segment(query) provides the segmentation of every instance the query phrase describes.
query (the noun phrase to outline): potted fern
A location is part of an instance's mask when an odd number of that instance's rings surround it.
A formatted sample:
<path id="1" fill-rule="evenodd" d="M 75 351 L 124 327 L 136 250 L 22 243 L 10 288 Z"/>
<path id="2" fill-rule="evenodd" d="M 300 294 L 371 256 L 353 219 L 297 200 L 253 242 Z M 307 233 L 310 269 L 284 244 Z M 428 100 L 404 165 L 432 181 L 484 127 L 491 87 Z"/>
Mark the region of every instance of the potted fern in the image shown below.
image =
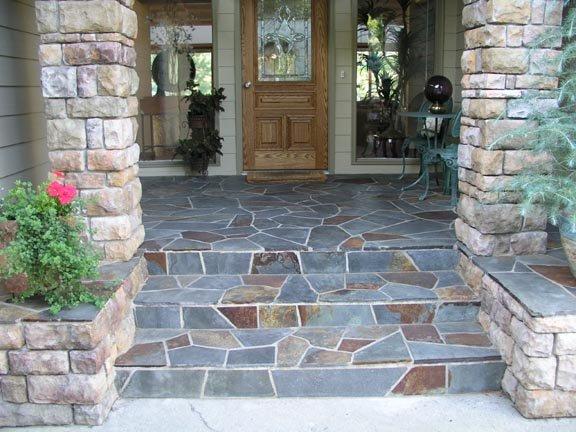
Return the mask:
<path id="1" fill-rule="evenodd" d="M 207 175 L 209 163 L 215 160 L 218 155 L 222 155 L 222 138 L 215 126 L 217 113 L 224 111 L 222 103 L 226 98 L 223 87 L 218 89 L 213 88 L 211 93 L 207 94 L 201 92 L 195 78 L 195 71 L 192 58 L 190 56 L 191 68 L 190 77 L 185 87 L 189 94 L 182 99 L 189 104 L 186 123 L 188 129 L 187 136 L 179 140 L 175 152 L 175 157 L 180 155 L 192 171 L 199 171 L 202 176 Z"/>
<path id="2" fill-rule="evenodd" d="M 546 34 L 534 43 L 534 48 L 557 46 L 560 36 L 563 42 L 563 49 L 559 60 L 550 56 L 543 59 L 540 68 L 559 68 L 559 88 L 554 94 L 537 92 L 527 93 L 519 103 L 529 111 L 527 126 L 515 130 L 511 133 L 499 138 L 492 146 L 505 146 L 507 140 L 522 141 L 523 147 L 533 152 L 536 162 L 528 162 L 520 175 L 516 177 L 507 185 L 507 189 L 521 192 L 524 210 L 526 214 L 533 206 L 539 206 L 546 211 L 551 223 L 559 227 L 562 241 L 572 272 L 576 277 L 576 7 L 574 3 L 566 2 L 564 22 L 561 28 L 562 35 L 557 31 Z"/>

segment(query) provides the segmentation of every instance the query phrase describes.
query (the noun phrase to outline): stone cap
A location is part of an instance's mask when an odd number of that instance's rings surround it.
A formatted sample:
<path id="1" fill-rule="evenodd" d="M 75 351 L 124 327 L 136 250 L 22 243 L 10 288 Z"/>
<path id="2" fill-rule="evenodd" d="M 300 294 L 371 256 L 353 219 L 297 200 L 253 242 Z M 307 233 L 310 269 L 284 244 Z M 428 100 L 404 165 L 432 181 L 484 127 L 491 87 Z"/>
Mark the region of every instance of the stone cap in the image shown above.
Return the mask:
<path id="1" fill-rule="evenodd" d="M 531 317 L 538 318 L 560 316 L 576 315 L 576 279 L 570 272 L 567 262 L 560 248 L 541 255 L 504 256 L 496 257 L 482 257 L 472 254 L 464 245 L 460 244 L 459 249 L 490 277 L 497 282 L 517 301 L 524 307 Z"/>
<path id="2" fill-rule="evenodd" d="M 73 309 L 63 310 L 56 315 L 52 315 L 48 310 L 48 306 L 41 300 L 37 298 L 31 298 L 22 303 L 14 303 L 10 301 L 9 295 L 4 295 L 0 292 L 0 324 L 11 324 L 21 322 L 90 322 L 95 320 L 100 312 L 98 308 L 89 304 L 83 304 Z M 99 268 L 100 276 L 98 280 L 90 281 L 86 283 L 95 288 L 95 292 L 105 295 L 112 295 L 124 284 L 130 284 L 130 277 L 136 269 L 137 266 L 142 265 L 143 257 L 136 257 L 126 262 L 102 263 Z"/>

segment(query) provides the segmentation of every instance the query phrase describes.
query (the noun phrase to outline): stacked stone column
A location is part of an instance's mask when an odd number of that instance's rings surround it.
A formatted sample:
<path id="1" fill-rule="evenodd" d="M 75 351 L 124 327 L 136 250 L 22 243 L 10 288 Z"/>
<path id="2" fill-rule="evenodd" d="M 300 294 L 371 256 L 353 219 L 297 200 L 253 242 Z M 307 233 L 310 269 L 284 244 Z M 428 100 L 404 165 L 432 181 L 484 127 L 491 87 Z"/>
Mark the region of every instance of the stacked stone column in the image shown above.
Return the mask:
<path id="1" fill-rule="evenodd" d="M 137 130 L 138 101 L 135 96 L 138 85 L 135 63 L 134 39 L 137 35 L 137 15 L 132 9 L 134 0 L 36 0 L 37 21 L 40 38 L 39 54 L 42 85 L 47 121 L 47 142 L 52 170 L 65 172 L 67 183 L 76 184 L 87 203 L 87 216 L 91 240 L 101 248 L 107 260 L 129 260 L 143 240 L 144 234 L 140 210 L 141 186 L 138 175 L 139 146 L 135 142 Z"/>
<path id="2" fill-rule="evenodd" d="M 520 99 L 527 91 L 549 92 L 558 86 L 557 71 L 553 60 L 559 58 L 560 40 L 555 41 L 545 48 L 533 49 L 533 43 L 543 32 L 558 29 L 562 20 L 562 0 L 464 0 L 463 21 L 465 28 L 465 49 L 462 59 L 463 76 L 462 85 L 463 89 L 461 143 L 459 150 L 459 187 L 461 194 L 456 224 L 457 238 L 478 256 L 543 253 L 546 249 L 546 218 L 543 212 L 534 211 L 524 217 L 518 203 L 519 195 L 513 191 L 506 191 L 506 182 L 538 157 L 525 149 L 523 139 L 503 140 L 501 145 L 491 146 L 498 137 L 526 124 L 530 107 Z"/>

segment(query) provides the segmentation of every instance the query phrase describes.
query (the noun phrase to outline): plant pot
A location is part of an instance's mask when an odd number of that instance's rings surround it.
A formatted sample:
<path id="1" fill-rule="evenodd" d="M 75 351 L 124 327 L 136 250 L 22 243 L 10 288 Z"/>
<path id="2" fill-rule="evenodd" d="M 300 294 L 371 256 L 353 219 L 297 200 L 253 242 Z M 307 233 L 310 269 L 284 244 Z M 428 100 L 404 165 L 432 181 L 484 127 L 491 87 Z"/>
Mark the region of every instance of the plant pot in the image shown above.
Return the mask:
<path id="1" fill-rule="evenodd" d="M 192 129 L 203 129 L 208 127 L 208 120 L 206 116 L 202 115 L 190 115 L 188 118 L 188 126 Z"/>
<path id="2" fill-rule="evenodd" d="M 0 222 L 0 268 L 6 265 L 6 259 L 1 252 L 7 245 L 15 239 L 18 228 L 17 221 L 6 221 L 4 222 Z M 23 275 L 18 275 L 8 278 L 0 278 L 0 292 L 12 294 L 19 294 L 28 289 L 28 283 L 27 276 L 22 274 Z"/>
<path id="3" fill-rule="evenodd" d="M 569 265 L 571 271 L 574 277 L 576 277 L 576 233 L 561 232 L 561 240 Z"/>

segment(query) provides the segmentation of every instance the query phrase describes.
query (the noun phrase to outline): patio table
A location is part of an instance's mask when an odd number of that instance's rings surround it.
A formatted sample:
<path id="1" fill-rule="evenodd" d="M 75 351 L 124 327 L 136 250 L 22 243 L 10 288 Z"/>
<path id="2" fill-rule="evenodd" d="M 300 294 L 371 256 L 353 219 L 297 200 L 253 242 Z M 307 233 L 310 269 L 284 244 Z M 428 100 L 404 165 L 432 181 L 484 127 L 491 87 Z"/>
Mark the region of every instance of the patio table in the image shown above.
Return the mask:
<path id="1" fill-rule="evenodd" d="M 429 190 L 430 176 L 428 167 L 429 163 L 440 162 L 438 150 L 442 149 L 444 145 L 446 134 L 442 134 L 442 139 L 439 143 L 438 123 L 447 119 L 451 119 L 457 115 L 456 113 L 433 113 L 421 111 L 416 111 L 412 112 L 399 112 L 398 115 L 402 117 L 411 118 L 421 118 L 425 119 L 432 118 L 435 120 L 434 135 L 433 140 L 426 134 L 426 140 L 427 144 L 426 148 L 419 149 L 421 153 L 422 162 L 422 172 L 418 178 L 413 183 L 401 189 L 404 191 L 416 186 L 424 180 L 425 190 L 419 197 L 419 201 L 426 199 Z"/>

